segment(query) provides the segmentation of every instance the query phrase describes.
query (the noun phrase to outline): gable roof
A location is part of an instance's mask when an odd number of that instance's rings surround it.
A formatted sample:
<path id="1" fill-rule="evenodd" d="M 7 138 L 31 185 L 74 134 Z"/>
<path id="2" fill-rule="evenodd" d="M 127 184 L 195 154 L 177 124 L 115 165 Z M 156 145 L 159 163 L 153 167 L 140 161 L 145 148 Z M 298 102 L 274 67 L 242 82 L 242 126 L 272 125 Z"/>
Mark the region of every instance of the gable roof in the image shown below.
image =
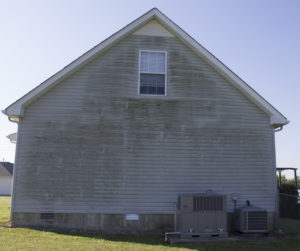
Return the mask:
<path id="1" fill-rule="evenodd" d="M 52 88 L 64 79 L 74 72 L 125 37 L 136 31 L 150 21 L 154 19 L 188 46 L 227 79 L 246 96 L 270 116 L 270 124 L 276 128 L 290 122 L 285 117 L 261 96 L 253 89 L 201 45 L 155 7 L 149 11 L 120 30 L 81 56 L 38 86 L 12 104 L 3 111 L 12 121 L 18 121 L 18 118 L 24 116 L 24 107 L 29 104 Z"/>
<path id="2" fill-rule="evenodd" d="M 0 176 L 12 176 L 13 174 L 13 163 L 7 162 L 0 162 Z"/>

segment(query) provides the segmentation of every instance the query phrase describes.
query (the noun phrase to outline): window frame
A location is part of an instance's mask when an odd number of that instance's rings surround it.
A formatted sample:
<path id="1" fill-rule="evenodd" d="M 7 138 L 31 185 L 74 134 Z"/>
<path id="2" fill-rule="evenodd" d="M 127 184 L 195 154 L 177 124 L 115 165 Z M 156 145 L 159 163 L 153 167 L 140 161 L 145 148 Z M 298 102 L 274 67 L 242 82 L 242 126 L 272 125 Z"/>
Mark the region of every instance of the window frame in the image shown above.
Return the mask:
<path id="1" fill-rule="evenodd" d="M 139 56 L 138 65 L 139 63 L 138 70 L 138 95 L 147 96 L 152 96 L 150 97 L 157 96 L 167 96 L 167 51 L 153 50 L 148 50 L 142 49 L 144 50 L 139 50 Z M 164 94 L 148 94 L 140 93 L 140 77 L 142 73 L 147 74 L 151 74 L 155 75 L 156 74 L 160 74 L 165 76 L 165 90 Z M 164 73 L 154 72 L 145 72 L 141 71 L 141 58 L 142 52 L 159 53 L 164 53 L 165 57 L 165 71 Z"/>

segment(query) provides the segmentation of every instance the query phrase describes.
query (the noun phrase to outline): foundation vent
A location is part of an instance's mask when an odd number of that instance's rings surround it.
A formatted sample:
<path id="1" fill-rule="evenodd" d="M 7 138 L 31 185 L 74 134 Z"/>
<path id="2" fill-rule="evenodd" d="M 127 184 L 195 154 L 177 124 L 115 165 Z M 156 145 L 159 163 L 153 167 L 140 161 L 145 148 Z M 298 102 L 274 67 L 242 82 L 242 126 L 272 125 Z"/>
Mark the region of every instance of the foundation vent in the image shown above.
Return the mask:
<path id="1" fill-rule="evenodd" d="M 53 220 L 55 218 L 55 214 L 53 213 L 41 213 L 40 215 L 40 219 L 43 220 Z"/>

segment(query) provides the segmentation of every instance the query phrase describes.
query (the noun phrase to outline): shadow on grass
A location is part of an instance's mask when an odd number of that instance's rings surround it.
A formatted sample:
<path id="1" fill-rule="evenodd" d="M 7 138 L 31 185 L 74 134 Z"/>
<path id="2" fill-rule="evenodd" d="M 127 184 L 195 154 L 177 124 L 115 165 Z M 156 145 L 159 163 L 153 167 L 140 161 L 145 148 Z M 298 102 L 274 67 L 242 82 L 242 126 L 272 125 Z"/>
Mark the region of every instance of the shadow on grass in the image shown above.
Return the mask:
<path id="1" fill-rule="evenodd" d="M 190 244 L 184 245 L 174 245 L 170 246 L 169 244 L 164 241 L 164 235 L 144 234 L 145 235 L 139 234 L 132 234 L 134 235 L 126 234 L 113 234 L 99 233 L 77 232 L 62 231 L 54 230 L 42 230 L 44 231 L 51 232 L 57 234 L 68 236 L 74 236 L 78 237 L 95 239 L 116 242 L 120 242 L 131 243 L 148 245 L 157 246 L 169 246 L 175 248 L 186 248 L 194 250 L 204 250 L 202 249 L 204 248 L 200 249 L 195 248 L 195 246 Z"/>
<path id="2" fill-rule="evenodd" d="M 72 232 L 61 230 L 47 229 L 43 229 L 31 228 L 31 230 L 39 232 L 45 232 L 52 233 L 60 235 L 77 237 L 86 238 L 93 240 L 101 240 L 114 242 L 125 243 L 132 243 L 137 244 L 148 245 L 153 246 L 153 250 L 156 250 L 155 245 L 158 249 L 158 246 L 162 247 L 171 248 L 175 250 L 178 249 L 187 249 L 200 251 L 221 250 L 237 250 L 241 250 L 242 242 L 235 248 L 231 245 L 235 245 L 236 243 L 213 242 L 209 243 L 192 243 L 178 244 L 170 245 L 164 241 L 164 235 L 144 234 L 132 234 L 134 235 L 126 234 L 113 234 L 99 233 L 77 232 Z"/>
<path id="3" fill-rule="evenodd" d="M 77 232 L 73 232 L 44 229 L 32 229 L 32 230 L 52 233 L 67 236 L 71 236 L 84 238 L 88 238 L 92 240 L 101 240 L 115 242 L 140 244 L 153 246 L 153 250 L 156 250 L 155 245 L 158 250 L 158 246 L 163 247 L 169 247 L 174 250 L 179 249 L 187 249 L 201 251 L 225 250 L 232 251 L 237 251 L 244 250 L 242 251 L 259 250 L 281 250 L 300 250 L 300 240 L 297 240 L 288 236 L 280 235 L 277 242 L 222 242 L 218 241 L 214 242 L 190 243 L 171 245 L 167 244 L 164 240 L 164 235 L 154 235 L 148 234 L 144 235 L 114 234 L 97 233 Z"/>
<path id="4" fill-rule="evenodd" d="M 180 250 L 178 249 L 201 251 L 215 251 L 220 250 L 233 251 L 264 250 L 262 251 L 272 250 L 276 250 L 280 251 L 285 250 L 300 250 L 300 240 L 295 239 L 288 236 L 282 235 L 278 236 L 278 241 L 274 242 L 222 242 L 200 243 L 170 245 L 165 243 L 163 235 L 152 235 L 148 234 L 144 235 L 112 234 L 99 233 L 71 232 L 54 229 L 20 228 L 15 228 L 14 233 L 29 237 L 37 240 L 38 243 L 45 244 L 45 239 L 56 240 L 59 244 L 61 241 L 66 242 L 75 242 L 73 247 L 84 247 L 85 243 L 90 243 L 92 247 L 99 247 L 101 251 L 100 245 L 109 249 L 110 246 L 115 251 L 118 247 L 123 250 L 128 250 L 131 248 L 135 250 Z M 51 236 L 52 233 L 55 236 Z"/>
<path id="5" fill-rule="evenodd" d="M 118 242 L 122 247 L 122 243 L 129 243 L 134 244 L 149 245 L 149 250 L 156 250 L 162 247 L 169 247 L 174 250 L 181 249 L 204 251 L 221 250 L 235 251 L 236 250 L 240 251 L 257 250 L 265 250 L 263 251 L 272 250 L 300 250 L 300 220 L 281 219 L 281 227 L 284 233 L 285 234 L 276 234 L 277 242 L 260 242 L 219 242 L 221 241 L 206 243 L 197 243 L 170 245 L 164 242 L 164 235 L 156 235 L 146 234 L 142 235 L 116 234 L 95 233 L 81 232 L 72 232 L 63 230 L 51 229 L 43 229 L 31 228 L 32 231 L 41 232 L 46 232 L 66 236 L 83 238 L 87 240 L 101 240 L 111 242 Z"/>

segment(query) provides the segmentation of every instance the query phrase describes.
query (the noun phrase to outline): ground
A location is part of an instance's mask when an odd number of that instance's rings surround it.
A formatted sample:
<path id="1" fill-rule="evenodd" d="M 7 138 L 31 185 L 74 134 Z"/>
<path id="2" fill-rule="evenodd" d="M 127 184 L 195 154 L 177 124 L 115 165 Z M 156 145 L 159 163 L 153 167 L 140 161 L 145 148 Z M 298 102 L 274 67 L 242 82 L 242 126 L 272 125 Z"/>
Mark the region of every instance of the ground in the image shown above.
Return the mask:
<path id="1" fill-rule="evenodd" d="M 250 250 L 300 250 L 300 220 L 281 219 L 281 227 L 285 234 L 276 235 L 278 241 L 270 243 L 207 243 L 199 244 L 170 246 L 164 243 L 164 236 L 159 236 L 143 235 L 139 236 L 121 235 L 95 234 L 46 231 L 21 228 L 9 228 L 5 223 L 9 217 L 10 197 L 0 197 L 0 250 L 119 250 L 131 250 L 135 251 L 150 250 L 173 250 L 179 251 L 184 250 L 188 251 L 195 250 L 205 251 L 216 250 L 241 250 L 245 251 Z"/>

